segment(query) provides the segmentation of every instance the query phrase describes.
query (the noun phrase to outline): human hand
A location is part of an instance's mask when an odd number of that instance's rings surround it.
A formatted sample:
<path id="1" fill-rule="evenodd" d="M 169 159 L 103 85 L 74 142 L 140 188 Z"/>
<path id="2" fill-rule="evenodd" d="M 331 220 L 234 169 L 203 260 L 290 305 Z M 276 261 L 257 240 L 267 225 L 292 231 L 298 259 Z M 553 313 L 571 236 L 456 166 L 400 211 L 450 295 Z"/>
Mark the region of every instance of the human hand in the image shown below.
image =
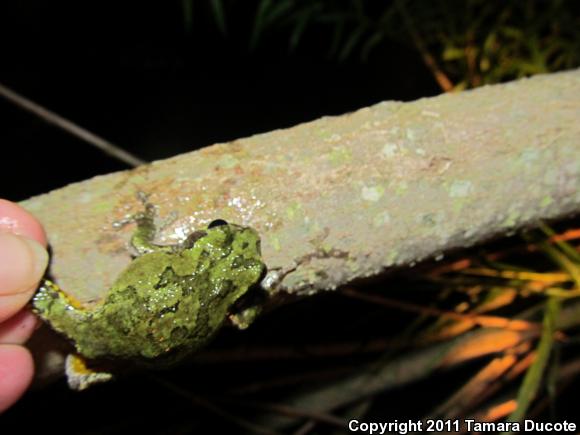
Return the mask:
<path id="1" fill-rule="evenodd" d="M 0 412 L 4 411 L 18 400 L 27 389 L 32 379 L 34 367 L 31 354 L 23 345 L 33 332 L 37 324 L 37 319 L 25 306 L 33 294 L 47 266 L 46 238 L 43 228 L 35 218 L 19 206 L 9 201 L 0 199 Z"/>

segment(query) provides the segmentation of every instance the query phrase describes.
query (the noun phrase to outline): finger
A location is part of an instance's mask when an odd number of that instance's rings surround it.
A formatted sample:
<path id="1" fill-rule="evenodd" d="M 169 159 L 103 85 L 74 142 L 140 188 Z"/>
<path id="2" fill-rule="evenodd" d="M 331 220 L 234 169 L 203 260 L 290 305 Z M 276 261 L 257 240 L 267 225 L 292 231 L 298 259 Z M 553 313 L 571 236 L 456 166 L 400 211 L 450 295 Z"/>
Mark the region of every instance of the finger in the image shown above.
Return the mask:
<path id="1" fill-rule="evenodd" d="M 44 247 L 34 240 L 7 233 L 0 233 L 0 323 L 16 313 L 26 304 L 32 295 L 45 271 L 48 260 L 48 255 Z"/>
<path id="2" fill-rule="evenodd" d="M 39 324 L 39 320 L 29 309 L 22 309 L 16 314 L 4 322 L 0 324 L 0 344 L 22 344 L 26 342 Z"/>
<path id="3" fill-rule="evenodd" d="M 31 383 L 34 368 L 32 357 L 29 351 L 22 346 L 14 345 L 0 345 L 0 412 L 4 411 L 18 400 L 23 394 Z"/>
<path id="4" fill-rule="evenodd" d="M 2 199 L 0 199 L 0 231 L 20 235 L 35 240 L 45 247 L 47 243 L 46 236 L 43 228 L 36 218 L 23 208 L 15 203 Z"/>

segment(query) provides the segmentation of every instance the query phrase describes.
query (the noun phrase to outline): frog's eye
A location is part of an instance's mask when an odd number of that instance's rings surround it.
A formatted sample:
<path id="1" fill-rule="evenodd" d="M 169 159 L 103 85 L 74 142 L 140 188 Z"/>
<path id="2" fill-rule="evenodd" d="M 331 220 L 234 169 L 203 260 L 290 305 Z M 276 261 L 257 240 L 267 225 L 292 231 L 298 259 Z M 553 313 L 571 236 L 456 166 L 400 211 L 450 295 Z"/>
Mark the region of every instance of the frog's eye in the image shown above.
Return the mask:
<path id="1" fill-rule="evenodd" d="M 208 225 L 208 229 L 215 227 L 227 225 L 229 224 L 224 220 L 222 219 L 217 219 L 213 221 Z"/>

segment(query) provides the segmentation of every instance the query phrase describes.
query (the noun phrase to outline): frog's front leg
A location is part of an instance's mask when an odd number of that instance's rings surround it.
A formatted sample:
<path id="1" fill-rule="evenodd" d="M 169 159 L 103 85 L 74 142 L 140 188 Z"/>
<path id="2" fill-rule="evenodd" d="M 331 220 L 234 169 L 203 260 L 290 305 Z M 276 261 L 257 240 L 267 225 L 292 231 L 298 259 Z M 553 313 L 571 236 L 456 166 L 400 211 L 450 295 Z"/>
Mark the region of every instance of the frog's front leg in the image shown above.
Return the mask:
<path id="1" fill-rule="evenodd" d="M 154 243 L 158 230 L 156 223 L 157 213 L 155 206 L 148 202 L 148 196 L 142 192 L 138 192 L 138 198 L 144 207 L 143 211 L 134 214 L 113 223 L 113 228 L 121 228 L 132 223 L 136 223 L 136 228 L 133 233 L 129 243 L 129 247 L 134 258 L 151 252 L 160 251 L 171 251 L 170 247 L 158 245 Z"/>
<path id="2" fill-rule="evenodd" d="M 131 247 L 135 252 L 137 256 L 163 249 L 162 247 L 153 243 L 157 233 L 157 229 L 155 223 L 156 212 L 155 207 L 151 204 L 145 202 L 145 210 L 134 215 L 132 220 L 136 222 L 137 227 L 132 236 L 130 242 Z"/>
<path id="3" fill-rule="evenodd" d="M 256 305 L 246 308 L 238 313 L 233 313 L 228 316 L 231 323 L 239 329 L 243 330 L 248 328 L 258 316 L 262 310 L 261 306 Z"/>

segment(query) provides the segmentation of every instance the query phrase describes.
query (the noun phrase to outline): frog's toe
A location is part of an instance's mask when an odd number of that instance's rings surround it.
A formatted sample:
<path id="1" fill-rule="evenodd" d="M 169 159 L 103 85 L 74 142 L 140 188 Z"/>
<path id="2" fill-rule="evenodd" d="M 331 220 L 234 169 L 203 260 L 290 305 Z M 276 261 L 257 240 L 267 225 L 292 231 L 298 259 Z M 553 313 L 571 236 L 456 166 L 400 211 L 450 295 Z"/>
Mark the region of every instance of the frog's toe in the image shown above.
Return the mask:
<path id="1" fill-rule="evenodd" d="M 65 367 L 65 371 L 69 387 L 74 390 L 81 391 L 86 389 L 93 385 L 109 381 L 113 379 L 113 374 L 103 371 L 97 371 L 88 367 L 83 357 L 77 354 L 70 354 L 66 356 Z"/>
<path id="2" fill-rule="evenodd" d="M 261 310 L 261 306 L 254 306 L 245 309 L 237 313 L 229 314 L 228 318 L 233 325 L 239 329 L 243 330 L 248 328 L 252 324 L 256 317 L 260 314 Z"/>

